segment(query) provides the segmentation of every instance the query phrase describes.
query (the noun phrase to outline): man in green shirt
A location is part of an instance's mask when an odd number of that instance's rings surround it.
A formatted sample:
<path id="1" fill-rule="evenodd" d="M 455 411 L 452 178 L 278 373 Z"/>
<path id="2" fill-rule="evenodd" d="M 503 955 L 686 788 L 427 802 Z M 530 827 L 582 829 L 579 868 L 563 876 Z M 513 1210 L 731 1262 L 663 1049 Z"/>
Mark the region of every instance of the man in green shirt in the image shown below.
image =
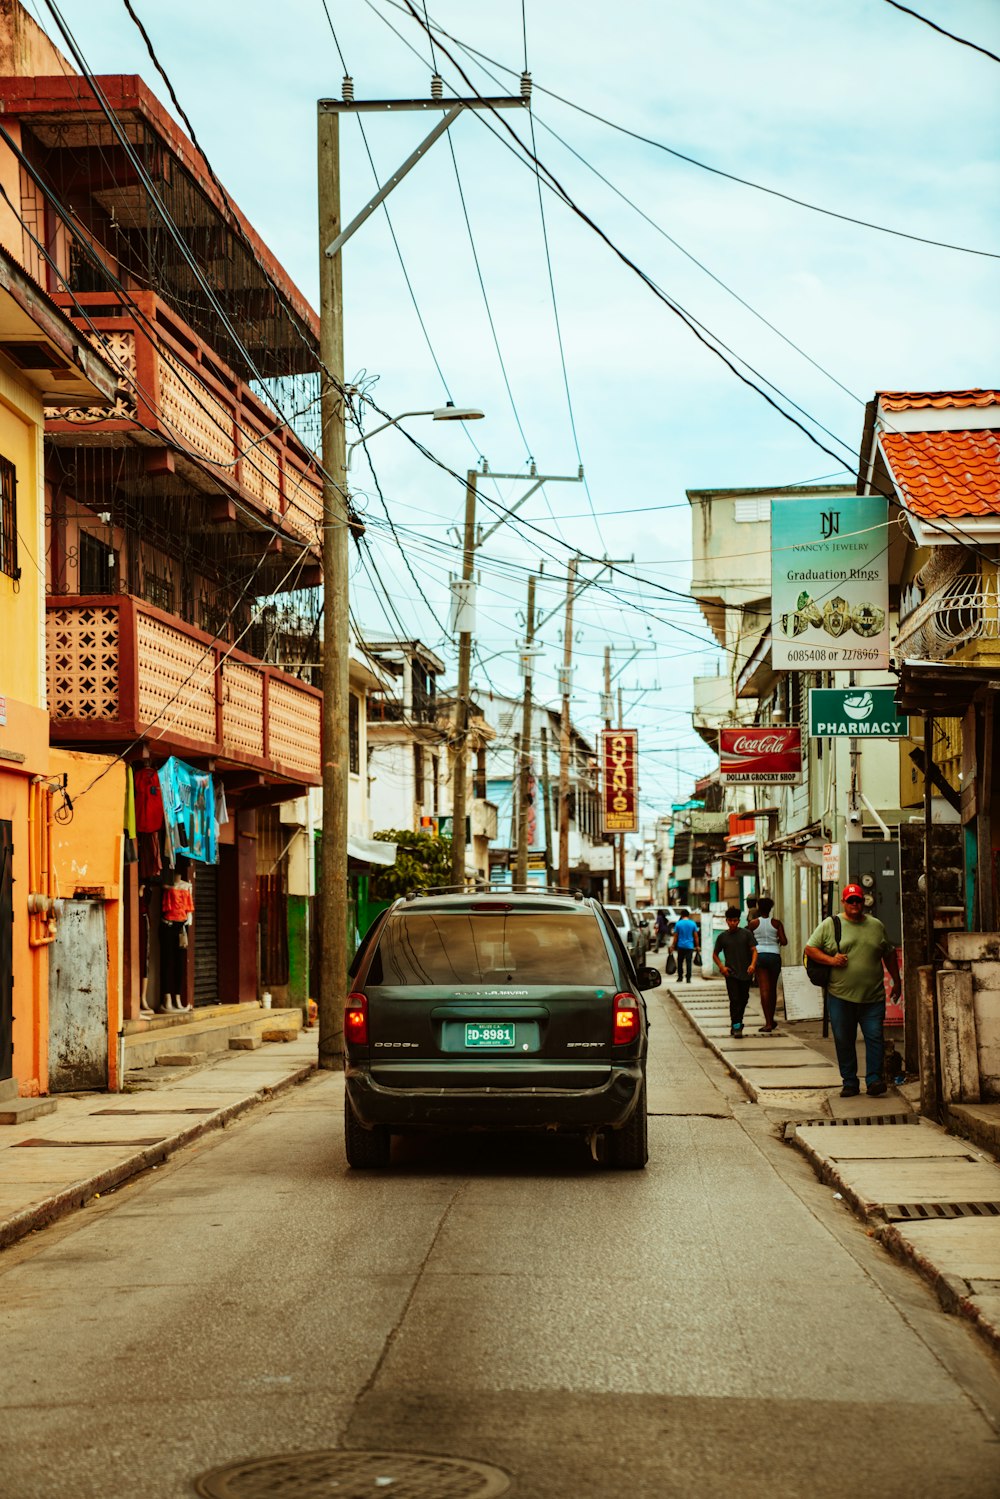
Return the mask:
<path id="1" fill-rule="evenodd" d="M 887 1092 L 883 1078 L 885 994 L 883 964 L 892 982 L 892 1000 L 898 1000 L 901 984 L 896 952 L 881 921 L 865 913 L 863 889 L 851 883 L 842 892 L 841 938 L 837 943 L 833 918 L 825 918 L 810 936 L 803 955 L 831 968 L 826 1001 L 843 1083 L 841 1097 L 852 1097 L 860 1092 L 855 1041 L 859 1024 L 865 1041 L 867 1093 L 877 1097 Z"/>

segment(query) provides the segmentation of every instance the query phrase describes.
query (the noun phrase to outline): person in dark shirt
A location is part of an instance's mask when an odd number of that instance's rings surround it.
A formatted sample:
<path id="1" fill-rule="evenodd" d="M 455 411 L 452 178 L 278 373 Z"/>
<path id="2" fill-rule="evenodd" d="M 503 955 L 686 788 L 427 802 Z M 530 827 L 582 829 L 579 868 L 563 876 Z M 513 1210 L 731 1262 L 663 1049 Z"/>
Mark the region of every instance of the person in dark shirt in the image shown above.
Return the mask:
<path id="1" fill-rule="evenodd" d="M 727 930 L 718 934 L 714 945 L 713 956 L 715 965 L 725 977 L 730 1007 L 731 1035 L 740 1039 L 743 1034 L 743 1018 L 749 999 L 751 980 L 756 968 L 757 952 L 754 936 L 750 930 L 740 927 L 740 910 L 732 906 L 726 910 Z"/>

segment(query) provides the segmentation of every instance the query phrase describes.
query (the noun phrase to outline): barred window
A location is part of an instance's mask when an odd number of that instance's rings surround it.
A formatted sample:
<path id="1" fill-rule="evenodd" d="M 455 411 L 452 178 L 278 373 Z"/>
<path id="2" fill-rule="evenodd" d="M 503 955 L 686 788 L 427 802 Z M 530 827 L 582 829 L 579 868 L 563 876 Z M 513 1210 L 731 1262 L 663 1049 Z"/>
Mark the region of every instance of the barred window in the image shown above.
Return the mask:
<path id="1" fill-rule="evenodd" d="M 348 730 L 349 752 L 349 773 L 358 774 L 360 769 L 359 702 L 358 695 L 351 693 L 349 699 L 349 721 Z"/>
<path id="2" fill-rule="evenodd" d="M 79 563 L 78 592 L 85 595 L 100 595 L 118 592 L 118 555 L 114 548 L 93 534 L 81 530 L 79 534 L 79 546 L 78 555 Z"/>
<path id="3" fill-rule="evenodd" d="M 423 805 L 425 795 L 424 762 L 422 745 L 413 744 L 414 772 L 414 799 L 417 804 Z"/>
<path id="4" fill-rule="evenodd" d="M 0 456 L 0 572 L 16 580 L 20 578 L 21 570 L 18 564 L 16 513 L 16 471 L 12 462 Z"/>

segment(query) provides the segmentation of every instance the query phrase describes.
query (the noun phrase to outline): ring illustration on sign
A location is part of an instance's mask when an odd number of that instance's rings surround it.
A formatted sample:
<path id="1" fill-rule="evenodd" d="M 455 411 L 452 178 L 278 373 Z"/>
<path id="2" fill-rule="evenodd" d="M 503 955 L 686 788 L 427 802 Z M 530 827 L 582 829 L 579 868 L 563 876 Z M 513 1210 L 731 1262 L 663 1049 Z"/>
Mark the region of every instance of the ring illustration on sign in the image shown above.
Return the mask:
<path id="1" fill-rule="evenodd" d="M 848 602 L 840 596 L 827 602 L 823 609 L 823 629 L 837 639 L 851 627 L 851 611 Z"/>
<path id="2" fill-rule="evenodd" d="M 869 603 L 860 605 L 855 608 L 851 616 L 851 623 L 855 632 L 865 638 L 870 638 L 877 635 L 882 631 L 885 621 L 885 611 Z"/>
<path id="3" fill-rule="evenodd" d="M 781 614 L 780 619 L 782 634 L 795 638 L 811 628 L 822 629 L 824 633 L 838 639 L 850 629 L 864 638 L 870 639 L 879 635 L 885 626 L 885 611 L 870 603 L 862 603 L 852 609 L 849 602 L 840 596 L 827 601 L 822 610 L 807 592 L 802 592 L 798 597 L 796 610 Z"/>

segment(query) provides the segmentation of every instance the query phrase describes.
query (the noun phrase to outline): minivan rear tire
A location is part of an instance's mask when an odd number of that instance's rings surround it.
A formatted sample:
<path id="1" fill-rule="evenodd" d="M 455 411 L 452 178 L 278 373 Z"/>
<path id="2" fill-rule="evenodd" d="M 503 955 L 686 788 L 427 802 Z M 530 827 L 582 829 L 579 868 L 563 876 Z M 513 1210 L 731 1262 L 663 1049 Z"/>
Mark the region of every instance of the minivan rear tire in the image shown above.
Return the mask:
<path id="1" fill-rule="evenodd" d="M 355 1115 L 349 1100 L 345 1096 L 344 1113 L 344 1130 L 345 1152 L 348 1165 L 354 1169 L 378 1169 L 387 1167 L 390 1163 L 391 1143 L 391 1132 L 382 1125 L 369 1129 L 360 1124 Z"/>
<path id="2" fill-rule="evenodd" d="M 646 1102 L 646 1084 L 644 1079 L 635 1108 L 627 1123 L 622 1127 L 608 1132 L 606 1159 L 610 1168 L 625 1170 L 640 1170 L 645 1168 L 648 1160 L 648 1128 Z"/>

